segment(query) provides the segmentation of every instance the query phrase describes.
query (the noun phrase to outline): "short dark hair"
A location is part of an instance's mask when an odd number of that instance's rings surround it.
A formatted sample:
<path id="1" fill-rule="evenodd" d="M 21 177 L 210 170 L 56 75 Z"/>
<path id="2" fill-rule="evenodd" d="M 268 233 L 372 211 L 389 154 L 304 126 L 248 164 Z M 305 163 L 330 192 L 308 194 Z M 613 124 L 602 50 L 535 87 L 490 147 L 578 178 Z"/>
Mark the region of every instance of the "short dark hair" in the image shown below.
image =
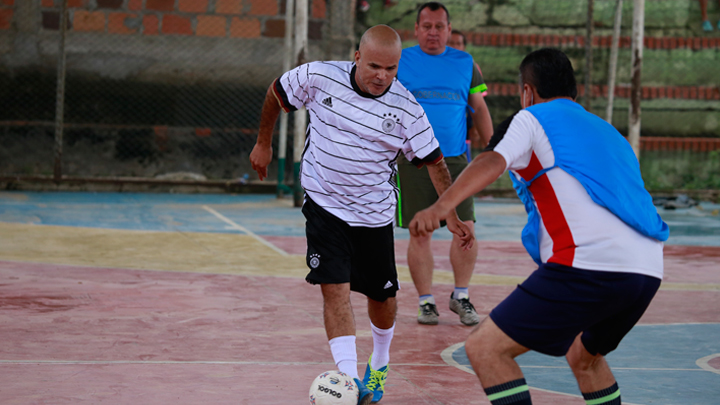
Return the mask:
<path id="1" fill-rule="evenodd" d="M 525 83 L 533 85 L 537 90 L 540 97 L 547 99 L 558 97 L 568 97 L 575 99 L 577 95 L 577 86 L 572 65 L 566 54 L 558 49 L 550 48 L 543 48 L 529 54 L 525 57 L 520 65 L 520 77 L 521 85 Z"/>
<path id="2" fill-rule="evenodd" d="M 454 29 L 451 31 L 451 35 L 455 34 L 461 36 L 463 43 L 464 46 L 467 46 L 467 39 L 465 35 L 460 31 L 456 29 Z"/>
<path id="3" fill-rule="evenodd" d="M 448 24 L 449 22 L 450 24 L 450 16 L 448 11 L 446 7 L 442 3 L 436 2 L 428 2 L 420 5 L 417 12 L 416 23 L 419 23 L 420 13 L 421 13 L 423 9 L 428 8 L 432 11 L 436 11 L 440 9 L 444 10 L 446 14 Z"/>

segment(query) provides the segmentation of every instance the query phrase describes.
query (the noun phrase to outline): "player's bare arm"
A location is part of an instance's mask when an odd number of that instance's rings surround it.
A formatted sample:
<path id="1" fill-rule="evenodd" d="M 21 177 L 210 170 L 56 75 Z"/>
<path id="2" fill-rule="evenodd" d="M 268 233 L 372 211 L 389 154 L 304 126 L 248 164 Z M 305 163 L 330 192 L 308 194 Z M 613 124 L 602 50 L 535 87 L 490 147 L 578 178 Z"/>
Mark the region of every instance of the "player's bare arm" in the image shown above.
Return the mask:
<path id="1" fill-rule="evenodd" d="M 275 124 L 280 114 L 281 108 L 273 89 L 274 81 L 269 87 L 267 91 L 262 110 L 257 141 L 250 155 L 250 161 L 253 169 L 259 174 L 260 181 L 267 177 L 267 168 L 272 160 L 272 140 Z"/>
<path id="2" fill-rule="evenodd" d="M 475 93 L 470 95 L 468 101 L 474 112 L 471 113 L 474 127 L 480 135 L 481 149 L 487 146 L 494 131 L 490 113 L 484 98 L 481 93 Z"/>
<path id="3" fill-rule="evenodd" d="M 416 236 L 425 236 L 440 227 L 440 221 L 444 219 L 448 220 L 448 226 L 450 230 L 450 223 L 449 218 L 456 217 L 455 208 L 460 202 L 482 190 L 493 182 L 504 173 L 507 164 L 504 158 L 498 153 L 492 151 L 483 153 L 476 157 L 471 163 L 460 175 L 453 184 L 442 193 L 438 192 L 440 196 L 437 202 L 426 209 L 417 213 L 412 220 L 409 226 L 410 233 Z"/>
<path id="4" fill-rule="evenodd" d="M 444 218 L 447 223 L 448 230 L 460 237 L 461 241 L 461 247 L 466 250 L 471 248 L 474 240 L 474 234 L 459 218 L 455 210 L 453 209 L 448 211 Z M 442 159 L 434 164 L 428 165 L 428 172 L 438 195 L 441 195 L 452 186 L 452 179 L 444 159 Z M 437 227 L 432 230 L 440 226 L 438 221 Z"/>

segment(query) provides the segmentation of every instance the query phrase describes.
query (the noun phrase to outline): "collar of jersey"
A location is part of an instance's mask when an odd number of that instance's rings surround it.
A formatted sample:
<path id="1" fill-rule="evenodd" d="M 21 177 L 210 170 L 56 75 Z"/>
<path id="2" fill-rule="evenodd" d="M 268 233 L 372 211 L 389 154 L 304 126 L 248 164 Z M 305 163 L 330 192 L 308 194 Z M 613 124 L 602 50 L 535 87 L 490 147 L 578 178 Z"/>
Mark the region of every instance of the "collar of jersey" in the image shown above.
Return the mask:
<path id="1" fill-rule="evenodd" d="M 356 69 L 356 65 L 353 65 L 352 69 L 350 73 L 350 78 L 352 86 L 355 92 L 361 96 L 367 98 L 371 98 L 375 99 L 381 97 L 387 93 L 392 86 L 392 82 L 383 93 L 378 96 L 362 91 L 355 80 Z"/>

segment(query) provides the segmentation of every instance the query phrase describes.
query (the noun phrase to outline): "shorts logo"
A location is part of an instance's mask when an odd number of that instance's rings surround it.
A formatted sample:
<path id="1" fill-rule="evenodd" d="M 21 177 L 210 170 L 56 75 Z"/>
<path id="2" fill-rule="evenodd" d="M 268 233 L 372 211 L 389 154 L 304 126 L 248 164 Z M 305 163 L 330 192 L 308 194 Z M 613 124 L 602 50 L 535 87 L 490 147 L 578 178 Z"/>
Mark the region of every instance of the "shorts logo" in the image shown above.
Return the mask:
<path id="1" fill-rule="evenodd" d="M 388 289 L 392 287 L 393 287 L 393 285 L 391 281 L 389 281 L 385 284 L 384 289 Z"/>
<path id="2" fill-rule="evenodd" d="M 312 254 L 310 257 L 310 261 L 309 263 L 311 268 L 315 269 L 319 266 L 320 262 L 320 255 L 318 254 Z"/>
<path id="3" fill-rule="evenodd" d="M 391 113 L 386 113 L 388 114 L 383 114 L 383 117 L 387 117 L 383 120 L 382 125 L 382 129 L 385 133 L 389 133 L 393 131 L 400 120 L 397 117 L 397 116 Z"/>

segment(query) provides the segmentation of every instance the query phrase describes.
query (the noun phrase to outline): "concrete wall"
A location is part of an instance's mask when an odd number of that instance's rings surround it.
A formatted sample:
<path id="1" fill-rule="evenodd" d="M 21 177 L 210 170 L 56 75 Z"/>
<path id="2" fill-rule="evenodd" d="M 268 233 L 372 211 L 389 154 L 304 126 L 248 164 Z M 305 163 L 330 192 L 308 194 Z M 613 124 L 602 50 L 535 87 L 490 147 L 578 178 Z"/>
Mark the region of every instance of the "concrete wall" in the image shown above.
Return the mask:
<path id="1" fill-rule="evenodd" d="M 582 0 L 480 0 L 476 1 L 456 0 L 447 0 L 443 2 L 449 10 L 453 27 L 464 31 L 483 32 L 543 33 L 550 32 L 561 34 L 574 33 L 584 34 L 585 24 L 587 17 L 587 2 Z M 692 36 L 705 35 L 701 27 L 699 3 L 697 0 L 646 0 L 645 11 L 646 35 L 655 36 Z M 393 7 L 383 7 L 382 0 L 370 0 L 371 8 L 364 16 L 365 22 L 370 25 L 381 23 L 389 23 L 397 29 L 412 29 L 415 21 L 415 8 L 424 0 L 396 0 Z M 613 28 L 615 0 L 594 0 L 594 18 L 597 35 L 609 35 Z M 623 26 L 627 33 L 631 29 L 633 0 L 625 0 L 623 10 Z M 717 21 L 720 16 L 720 8 L 717 3 L 711 0 L 708 13 L 712 21 Z"/>

